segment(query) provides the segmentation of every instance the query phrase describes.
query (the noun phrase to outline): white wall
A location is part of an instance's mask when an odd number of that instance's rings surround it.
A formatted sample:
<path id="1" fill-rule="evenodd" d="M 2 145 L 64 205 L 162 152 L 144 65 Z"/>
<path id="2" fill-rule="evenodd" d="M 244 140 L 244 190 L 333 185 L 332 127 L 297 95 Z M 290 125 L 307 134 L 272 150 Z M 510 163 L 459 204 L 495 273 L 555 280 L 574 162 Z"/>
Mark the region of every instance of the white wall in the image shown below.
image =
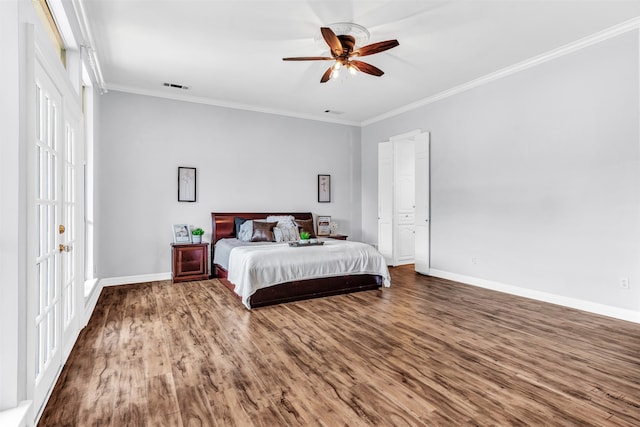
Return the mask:
<path id="1" fill-rule="evenodd" d="M 310 211 L 317 215 L 329 215 L 341 225 L 339 231 L 358 239 L 361 211 L 360 196 L 360 128 L 341 125 L 110 91 L 101 97 L 99 141 L 95 146 L 96 190 L 96 259 L 98 278 L 106 278 L 170 272 L 171 223 L 187 223 L 204 228 L 207 232 L 204 239 L 210 242 L 210 213 L 214 211 Z M 177 166 L 197 167 L 197 203 L 177 202 Z M 317 174 L 330 174 L 332 181 L 332 203 L 317 203 Z"/>
<path id="2" fill-rule="evenodd" d="M 372 243 L 377 240 L 376 214 L 377 144 L 391 136 L 418 128 L 431 132 L 431 268 L 439 270 L 626 309 L 638 310 L 640 305 L 640 181 L 638 31 L 633 31 L 465 92 L 365 127 L 362 131 L 363 239 Z M 621 277 L 630 278 L 631 290 L 625 290 L 618 285 Z"/>
<path id="3" fill-rule="evenodd" d="M 21 202 L 19 188 L 24 172 L 20 159 L 20 86 L 19 72 L 20 58 L 19 48 L 20 44 L 19 37 L 18 2 L 0 2 L 0 50 L 2 54 L 3 65 L 0 69 L 0 80 L 4 82 L 0 98 L 0 115 L 2 122 L 0 129 L 0 234 L 0 268 L 3 283 L 0 288 L 0 374 L 0 411 L 17 406 L 19 399 L 19 362 L 20 356 L 19 325 L 24 317 L 19 311 L 19 307 L 24 306 L 19 294 L 24 285 L 23 257 L 20 251 L 20 232 L 19 227 L 24 209 Z"/>

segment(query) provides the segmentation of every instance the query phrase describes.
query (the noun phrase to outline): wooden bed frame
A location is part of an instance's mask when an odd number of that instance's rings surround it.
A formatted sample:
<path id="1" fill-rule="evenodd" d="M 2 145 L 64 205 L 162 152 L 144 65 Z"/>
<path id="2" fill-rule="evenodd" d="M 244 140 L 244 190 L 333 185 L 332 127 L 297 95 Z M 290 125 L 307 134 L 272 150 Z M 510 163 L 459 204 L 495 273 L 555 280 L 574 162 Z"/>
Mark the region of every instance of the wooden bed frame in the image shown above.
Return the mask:
<path id="1" fill-rule="evenodd" d="M 366 274 L 358 274 L 296 281 L 284 283 L 261 289 L 252 295 L 250 300 L 252 308 L 306 299 L 370 290 L 379 289 L 384 284 L 381 276 Z M 219 265 L 214 264 L 215 244 L 219 239 L 235 237 L 234 218 L 239 217 L 249 219 L 263 219 L 270 215 L 292 215 L 299 220 L 314 219 L 310 212 L 302 213 L 211 213 L 212 223 L 211 268 L 212 275 L 217 278 L 230 290 L 234 291 L 235 286 L 227 280 L 227 271 Z"/>

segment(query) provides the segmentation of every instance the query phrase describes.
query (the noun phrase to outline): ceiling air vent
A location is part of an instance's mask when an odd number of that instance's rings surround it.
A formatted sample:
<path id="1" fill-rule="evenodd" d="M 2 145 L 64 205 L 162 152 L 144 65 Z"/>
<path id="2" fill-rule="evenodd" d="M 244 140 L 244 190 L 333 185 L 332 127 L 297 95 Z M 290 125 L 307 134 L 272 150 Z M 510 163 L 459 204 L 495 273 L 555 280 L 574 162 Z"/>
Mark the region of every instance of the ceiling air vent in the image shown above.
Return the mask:
<path id="1" fill-rule="evenodd" d="M 345 113 L 343 112 L 337 111 L 328 109 L 323 111 L 325 112 L 324 113 L 336 115 L 341 115 Z"/>
<path id="2" fill-rule="evenodd" d="M 188 90 L 189 88 L 190 87 L 178 84 L 165 82 L 164 84 L 163 82 L 163 86 L 168 87 L 179 89 Z"/>

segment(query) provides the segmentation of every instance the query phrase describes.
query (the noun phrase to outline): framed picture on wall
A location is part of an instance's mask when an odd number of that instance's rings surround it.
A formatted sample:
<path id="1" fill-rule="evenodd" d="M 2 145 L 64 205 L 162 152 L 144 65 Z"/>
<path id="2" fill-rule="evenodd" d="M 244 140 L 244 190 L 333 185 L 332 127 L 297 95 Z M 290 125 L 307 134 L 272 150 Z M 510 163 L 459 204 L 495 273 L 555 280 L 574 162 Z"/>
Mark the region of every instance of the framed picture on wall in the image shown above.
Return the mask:
<path id="1" fill-rule="evenodd" d="M 172 228 L 173 234 L 174 243 L 185 244 L 191 243 L 191 235 L 189 227 L 187 224 L 173 224 Z"/>
<path id="2" fill-rule="evenodd" d="M 331 179 L 330 175 L 322 174 L 318 174 L 318 203 L 327 203 L 331 202 Z"/>
<path id="3" fill-rule="evenodd" d="M 196 202 L 196 167 L 178 167 L 178 202 Z"/>

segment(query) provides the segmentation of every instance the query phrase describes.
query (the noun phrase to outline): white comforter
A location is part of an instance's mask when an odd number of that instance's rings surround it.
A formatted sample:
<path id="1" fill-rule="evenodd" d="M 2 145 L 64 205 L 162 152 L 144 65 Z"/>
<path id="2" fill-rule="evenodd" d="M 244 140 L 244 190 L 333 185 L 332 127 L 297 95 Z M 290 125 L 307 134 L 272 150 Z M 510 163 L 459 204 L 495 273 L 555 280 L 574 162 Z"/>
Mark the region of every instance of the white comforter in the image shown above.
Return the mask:
<path id="1" fill-rule="evenodd" d="M 323 246 L 298 247 L 291 247 L 286 243 L 279 243 L 271 245 L 237 247 L 232 249 L 229 258 L 228 280 L 235 285 L 235 291 L 240 295 L 245 306 L 250 309 L 250 296 L 259 289 L 273 285 L 292 281 L 323 277 L 341 276 L 347 274 L 372 274 L 382 276 L 384 287 L 390 287 L 390 277 L 384 257 L 374 248 L 367 244 L 356 242 L 327 239 Z"/>

